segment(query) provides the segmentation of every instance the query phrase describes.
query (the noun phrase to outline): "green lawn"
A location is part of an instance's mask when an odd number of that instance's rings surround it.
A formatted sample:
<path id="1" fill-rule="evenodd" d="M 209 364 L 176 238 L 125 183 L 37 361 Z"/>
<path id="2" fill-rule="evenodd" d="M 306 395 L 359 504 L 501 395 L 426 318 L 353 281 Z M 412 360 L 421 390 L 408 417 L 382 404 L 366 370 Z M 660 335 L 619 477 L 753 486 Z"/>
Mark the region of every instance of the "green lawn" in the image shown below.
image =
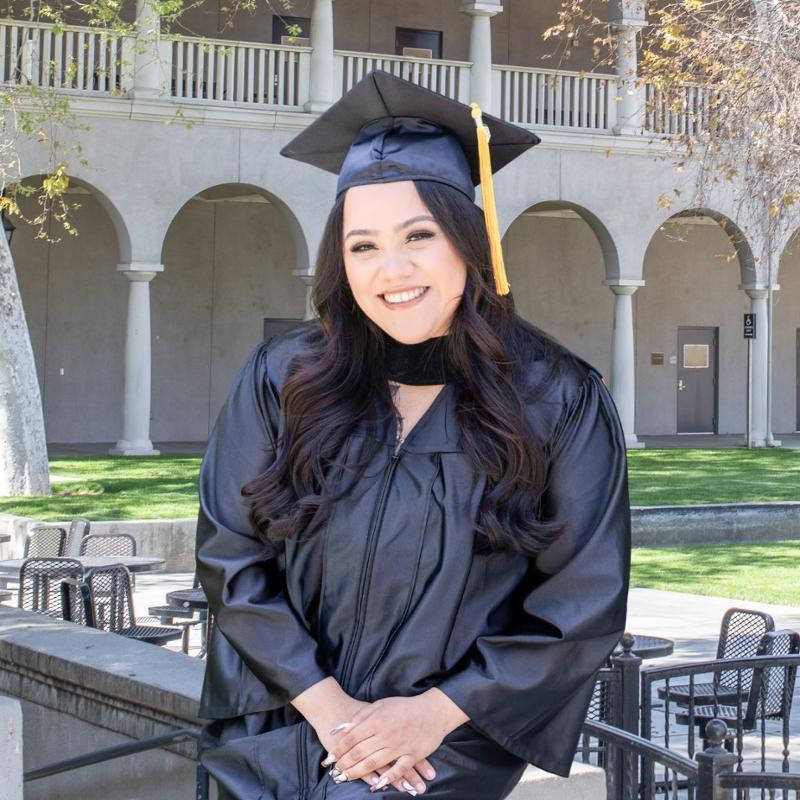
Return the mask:
<path id="1" fill-rule="evenodd" d="M 800 541 L 780 541 L 755 544 L 698 545 L 683 547 L 653 548 L 635 548 L 632 557 L 631 586 L 734 598 L 750 601 L 800 606 L 800 582 L 798 578 L 798 565 L 800 561 Z"/>
<path id="2" fill-rule="evenodd" d="M 200 460 L 199 456 L 171 456 L 124 458 L 107 455 L 54 459 L 50 462 L 53 497 L 0 498 L 0 512 L 18 514 L 44 520 L 64 519 L 79 515 L 98 520 L 193 517 L 197 512 L 196 487 Z M 800 500 L 800 451 L 776 449 L 654 449 L 628 451 L 631 505 L 652 505 L 781 500 Z"/>
<path id="3" fill-rule="evenodd" d="M 628 450 L 630 496 L 632 505 L 687 505 L 701 503 L 800 500 L 800 450 L 780 449 L 666 449 Z"/>
<path id="4" fill-rule="evenodd" d="M 201 457 L 194 456 L 118 457 L 108 455 L 51 459 L 50 464 L 52 497 L 0 498 L 0 513 L 17 514 L 47 521 L 83 516 L 93 520 L 114 520 L 194 517 L 197 513 L 197 483 Z"/>

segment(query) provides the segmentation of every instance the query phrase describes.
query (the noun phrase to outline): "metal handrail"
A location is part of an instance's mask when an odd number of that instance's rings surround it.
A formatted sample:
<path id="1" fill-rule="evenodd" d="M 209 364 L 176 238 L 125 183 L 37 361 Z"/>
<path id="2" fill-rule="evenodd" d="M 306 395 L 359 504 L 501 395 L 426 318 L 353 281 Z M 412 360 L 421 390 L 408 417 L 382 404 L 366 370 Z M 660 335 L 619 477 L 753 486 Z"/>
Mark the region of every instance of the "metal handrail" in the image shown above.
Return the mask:
<path id="1" fill-rule="evenodd" d="M 28 782 L 110 760 L 135 754 L 156 748 L 166 744 L 177 743 L 194 740 L 199 740 L 201 731 L 197 728 L 187 728 L 158 736 L 113 746 L 79 756 L 52 763 L 24 773 L 23 781 Z"/>
<path id="2" fill-rule="evenodd" d="M 639 736 L 601 722 L 585 720 L 583 724 L 583 732 L 598 739 L 642 756 L 648 757 L 661 764 L 694 780 L 698 778 L 698 766 L 696 762 Z"/>

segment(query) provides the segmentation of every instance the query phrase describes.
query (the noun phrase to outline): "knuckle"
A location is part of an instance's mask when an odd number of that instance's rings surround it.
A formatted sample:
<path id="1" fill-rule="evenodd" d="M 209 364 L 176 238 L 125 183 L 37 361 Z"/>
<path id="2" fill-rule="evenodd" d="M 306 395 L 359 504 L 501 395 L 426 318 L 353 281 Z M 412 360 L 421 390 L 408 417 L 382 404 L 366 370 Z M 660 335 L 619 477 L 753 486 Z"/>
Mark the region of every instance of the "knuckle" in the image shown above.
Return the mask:
<path id="1" fill-rule="evenodd" d="M 364 766 L 367 771 L 375 771 L 378 766 L 377 759 L 373 756 L 369 756 L 363 760 Z"/>

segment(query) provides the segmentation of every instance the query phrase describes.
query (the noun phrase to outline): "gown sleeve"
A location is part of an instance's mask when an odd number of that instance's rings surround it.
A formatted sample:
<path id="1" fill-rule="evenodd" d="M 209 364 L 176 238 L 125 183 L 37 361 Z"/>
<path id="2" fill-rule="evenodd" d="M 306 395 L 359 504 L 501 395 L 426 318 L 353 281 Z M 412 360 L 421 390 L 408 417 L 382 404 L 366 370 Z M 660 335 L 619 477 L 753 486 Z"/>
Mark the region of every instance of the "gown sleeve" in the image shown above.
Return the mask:
<path id="1" fill-rule="evenodd" d="M 267 375 L 266 362 L 267 340 L 253 351 L 235 378 L 226 401 L 215 423 L 200 470 L 196 554 L 197 574 L 215 618 L 215 625 L 253 674 L 267 689 L 272 707 L 284 706 L 304 690 L 327 676 L 319 662 L 317 644 L 287 598 L 284 576 L 279 559 L 269 557 L 270 549 L 255 533 L 240 488 L 264 471 L 273 460 L 278 416 L 278 404 Z M 227 681 L 240 679 L 238 672 L 224 676 Z"/>
<path id="2" fill-rule="evenodd" d="M 630 564 L 630 520 L 625 439 L 616 409 L 600 374 L 592 368 L 563 410 L 550 438 L 549 481 L 543 500 L 543 516 L 565 522 L 563 534 L 530 562 L 520 586 L 513 624 L 508 630 L 479 637 L 468 652 L 465 665 L 436 685 L 471 718 L 471 723 L 510 752 L 543 769 L 567 777 L 592 695 L 596 674 L 624 632 Z"/>

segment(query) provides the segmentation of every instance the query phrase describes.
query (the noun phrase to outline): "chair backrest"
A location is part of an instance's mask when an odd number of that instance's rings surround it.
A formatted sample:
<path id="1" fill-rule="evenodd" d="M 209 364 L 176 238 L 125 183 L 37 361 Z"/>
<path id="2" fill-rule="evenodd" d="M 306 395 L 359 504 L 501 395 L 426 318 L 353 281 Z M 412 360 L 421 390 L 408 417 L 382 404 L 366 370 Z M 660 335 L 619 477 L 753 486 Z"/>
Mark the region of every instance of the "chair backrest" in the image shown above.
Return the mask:
<path id="1" fill-rule="evenodd" d="M 83 567 L 79 561 L 67 558 L 45 558 L 33 557 L 25 560 L 20 569 L 20 582 L 18 596 L 18 608 L 61 619 L 83 620 L 79 602 L 76 602 L 78 595 L 78 587 L 84 576 Z M 72 582 L 64 585 L 65 579 Z"/>
<path id="2" fill-rule="evenodd" d="M 136 556 L 136 542 L 133 536 L 126 534 L 91 534 L 83 538 L 80 543 L 80 555 L 84 556 Z"/>
<path id="3" fill-rule="evenodd" d="M 751 688 L 744 720 L 745 730 L 754 728 L 757 720 L 763 718 L 788 719 L 791 709 L 797 666 L 772 666 L 754 670 Z M 800 634 L 790 630 L 779 630 L 765 633 L 757 655 L 775 656 L 800 654 Z"/>
<path id="4" fill-rule="evenodd" d="M 84 537 L 88 536 L 90 531 L 90 520 L 80 517 L 76 517 L 71 520 L 63 555 L 70 557 L 80 555 L 81 549 L 81 543 Z"/>
<path id="5" fill-rule="evenodd" d="M 89 587 L 95 627 L 108 631 L 116 632 L 123 628 L 134 626 L 135 620 L 129 569 L 122 565 L 114 565 L 109 567 L 93 568 L 86 571 L 85 582 Z"/>
<path id="6" fill-rule="evenodd" d="M 736 608 L 731 608 L 725 612 L 721 624 L 717 653 L 717 659 L 727 659 L 748 658 L 756 655 L 764 634 L 775 629 L 774 619 L 767 613 L 755 610 Z M 736 687 L 738 679 L 736 671 L 722 671 L 714 675 L 714 684 L 717 689 L 722 686 L 730 688 Z M 748 692 L 752 678 L 752 670 L 743 670 L 741 680 L 742 692 Z"/>
<path id="7" fill-rule="evenodd" d="M 59 526 L 35 526 L 27 535 L 24 543 L 23 558 L 56 558 L 64 555 L 64 546 L 66 538 L 66 530 Z"/>

